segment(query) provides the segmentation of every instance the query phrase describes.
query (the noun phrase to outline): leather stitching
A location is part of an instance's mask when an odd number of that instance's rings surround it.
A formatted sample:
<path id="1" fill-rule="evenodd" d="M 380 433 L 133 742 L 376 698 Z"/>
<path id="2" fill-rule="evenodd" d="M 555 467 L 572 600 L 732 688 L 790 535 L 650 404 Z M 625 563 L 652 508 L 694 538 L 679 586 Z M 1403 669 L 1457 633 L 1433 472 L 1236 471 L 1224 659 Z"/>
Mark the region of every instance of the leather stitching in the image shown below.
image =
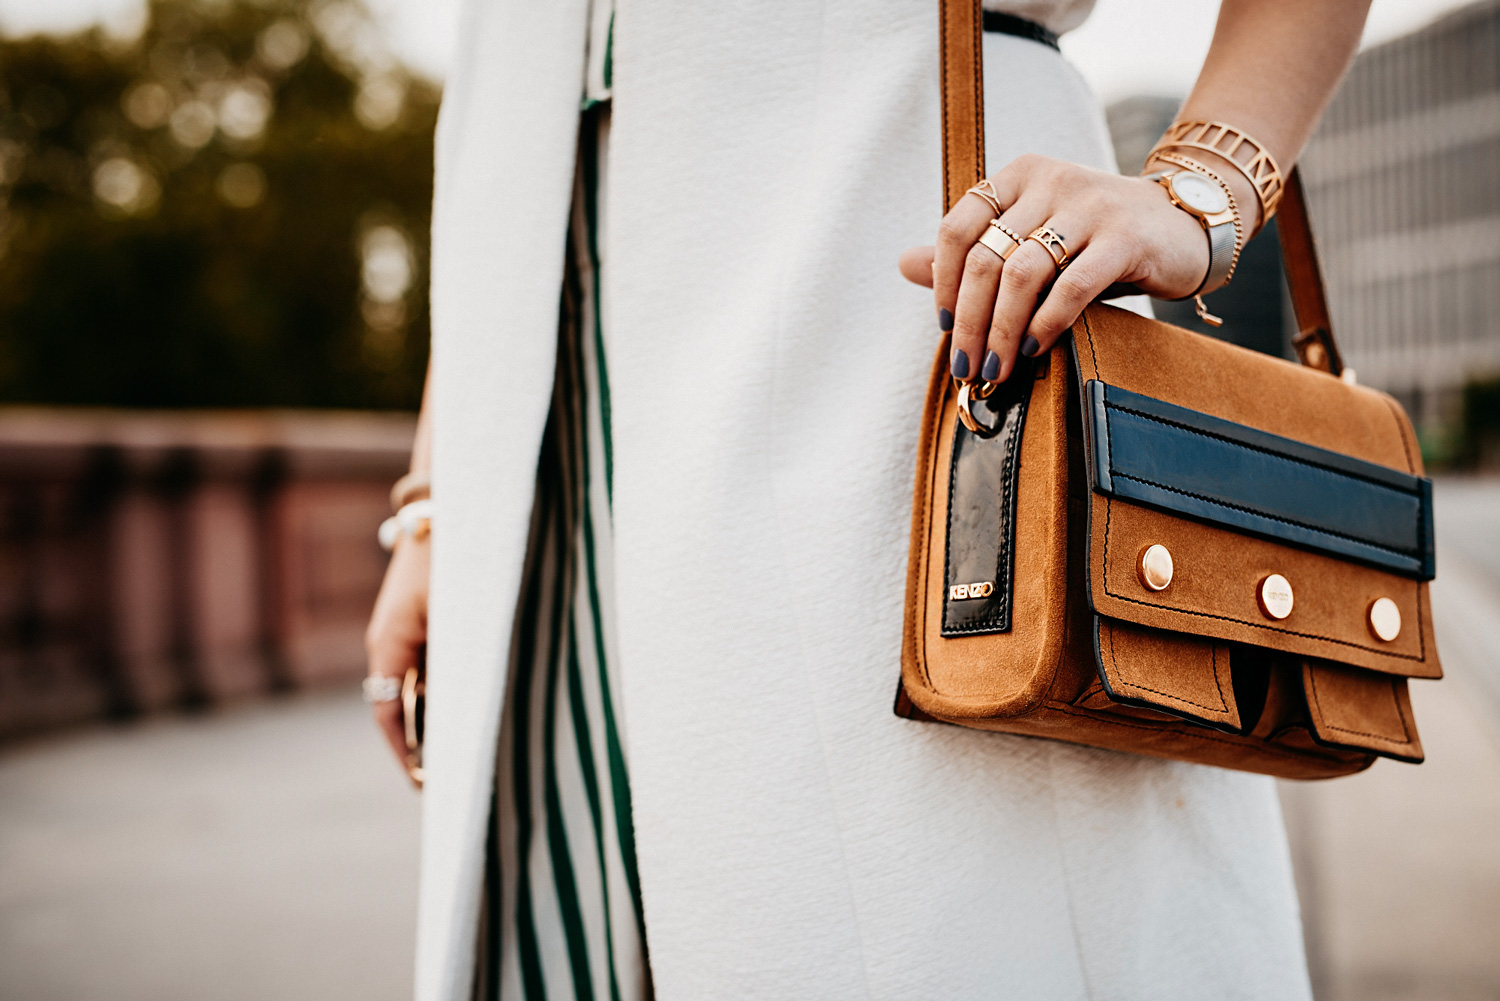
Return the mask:
<path id="1" fill-rule="evenodd" d="M 951 189 L 950 180 L 949 120 L 950 110 L 947 63 L 948 59 L 948 28 L 947 3 L 939 3 L 940 35 L 942 62 L 940 73 L 940 98 L 942 110 L 942 121 L 944 154 L 942 158 L 944 213 L 949 209 L 948 200 Z"/>
<path id="2" fill-rule="evenodd" d="M 1186 722 L 1179 724 L 1167 723 L 1157 726 L 1141 723 L 1125 722 L 1116 718 L 1102 720 L 1091 711 L 1078 712 L 1064 703 L 1048 702 L 1042 707 L 1066 715 L 1090 719 L 1110 725 L 1150 731 L 1227 745 L 1242 750 L 1248 750 L 1304 764 L 1320 761 L 1339 764 L 1337 759 L 1314 756 L 1310 753 L 1298 754 L 1278 749 L 1267 743 L 1249 738 L 1234 739 L 1227 736 L 1221 738 L 1204 729 L 1173 729 L 1177 726 L 1190 727 L 1194 725 Z"/>
<path id="3" fill-rule="evenodd" d="M 1398 549 L 1362 538 L 1293 519 L 1271 514 L 1243 505 L 1221 500 L 1191 491 L 1185 490 L 1152 480 L 1116 471 L 1111 464 L 1111 477 L 1137 482 L 1170 492 L 1190 497 L 1218 506 L 1251 514 L 1320 534 L 1342 539 L 1399 556 L 1416 558 L 1417 554 L 1412 551 Z"/>
<path id="4" fill-rule="evenodd" d="M 935 472 L 939 429 L 946 402 L 946 393 L 940 390 L 937 416 L 932 418 L 920 446 L 919 461 L 923 464 L 922 475 L 919 482 L 923 484 L 923 531 L 922 557 L 919 570 L 920 585 L 913 601 L 919 619 L 911 639 L 913 659 L 920 664 L 928 690 L 932 690 L 933 686 L 925 651 L 926 642 L 927 594 L 930 576 L 932 510 L 936 495 Z"/>
<path id="5" fill-rule="evenodd" d="M 1378 649 L 1351 641 L 1315 633 L 1297 631 L 1225 615 L 1182 608 L 1137 599 L 1112 591 L 1109 582 L 1109 544 L 1112 513 L 1112 499 L 1106 496 L 1106 519 L 1103 557 L 1101 561 L 1101 580 L 1106 594 L 1115 599 L 1142 606 L 1160 609 L 1168 612 L 1221 620 L 1281 634 L 1323 641 L 1387 657 L 1425 663 L 1425 654 L 1420 631 L 1420 614 L 1419 619 L 1419 654 L 1413 655 Z M 1420 613 L 1420 600 L 1417 607 Z"/>
<path id="6" fill-rule="evenodd" d="M 1416 475 L 1416 467 L 1407 437 L 1404 424 L 1393 400 L 1388 397 L 1382 395 L 1382 400 L 1391 414 L 1396 424 L 1397 434 L 1402 444 L 1407 462 L 1407 470 L 1411 475 Z"/>
<path id="7" fill-rule="evenodd" d="M 952 573 L 951 563 L 952 549 L 952 521 L 954 486 L 956 479 L 958 460 L 958 442 L 955 431 L 953 443 L 948 465 L 948 500 L 945 507 L 943 597 L 942 607 L 943 617 L 942 628 L 946 628 L 947 615 L 950 599 L 946 590 Z"/>
<path id="8" fill-rule="evenodd" d="M 1180 696 L 1126 680 L 1120 672 L 1114 645 L 1114 628 L 1100 621 L 1108 631 L 1111 662 L 1117 676 L 1125 686 L 1136 690 L 1145 691 L 1210 712 L 1220 715 L 1229 715 L 1229 710 L 1218 677 L 1215 645 L 1210 644 L 1213 660 L 1214 676 L 1222 706 L 1218 708 L 1202 704 Z"/>
<path id="9" fill-rule="evenodd" d="M 983 119 L 983 97 L 982 42 L 983 38 L 982 17 L 982 0 L 974 0 L 972 16 L 973 36 L 973 55 L 974 131 L 974 166 L 971 183 L 976 183 L 983 176 L 985 160 L 985 143 Z"/>
<path id="10" fill-rule="evenodd" d="M 1398 740 L 1392 736 L 1340 726 L 1329 721 L 1322 708 L 1317 689 L 1317 670 L 1309 665 L 1308 670 L 1309 685 L 1319 717 L 1330 730 L 1371 738 L 1390 743 L 1410 745 L 1412 741 L 1405 717 L 1400 705 L 1400 700 L 1396 697 L 1394 686 L 1389 689 L 1403 732 L 1402 739 Z"/>
<path id="11" fill-rule="evenodd" d="M 1102 378 L 1099 372 L 1099 368 L 1094 346 L 1091 330 L 1086 311 L 1081 316 L 1088 343 L 1093 371 L 1096 378 Z"/>

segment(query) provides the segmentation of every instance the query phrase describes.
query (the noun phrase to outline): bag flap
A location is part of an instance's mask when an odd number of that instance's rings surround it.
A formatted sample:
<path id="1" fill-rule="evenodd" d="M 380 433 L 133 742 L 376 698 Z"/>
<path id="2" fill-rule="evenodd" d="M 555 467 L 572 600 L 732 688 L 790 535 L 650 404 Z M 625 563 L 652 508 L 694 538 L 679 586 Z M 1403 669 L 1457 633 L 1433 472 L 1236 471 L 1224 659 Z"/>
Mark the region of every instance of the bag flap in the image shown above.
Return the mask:
<path id="1" fill-rule="evenodd" d="M 1096 613 L 1142 626 L 1269 648 L 1405 676 L 1440 677 L 1426 588 L 1434 570 L 1430 481 L 1423 477 L 1415 437 L 1403 412 L 1389 397 L 1319 372 L 1107 306 L 1092 306 L 1074 327 L 1074 350 L 1084 409 L 1084 442 L 1090 487 L 1089 596 Z M 1154 545 L 1170 552 L 1169 580 L 1148 583 L 1138 561 Z"/>
<path id="2" fill-rule="evenodd" d="M 1100 680 L 1109 696 L 1115 703 L 1162 711 L 1232 733 L 1239 733 L 1243 725 L 1232 682 L 1230 649 L 1227 644 L 1190 636 L 1134 627 L 1095 616 L 1095 652 Z"/>
<path id="3" fill-rule="evenodd" d="M 1371 751 L 1385 756 L 1415 763 L 1424 761 L 1424 754 L 1416 728 L 1406 679 L 1381 675 L 1325 661 L 1309 659 L 1303 663 L 1303 683 L 1314 739 L 1324 746 Z"/>

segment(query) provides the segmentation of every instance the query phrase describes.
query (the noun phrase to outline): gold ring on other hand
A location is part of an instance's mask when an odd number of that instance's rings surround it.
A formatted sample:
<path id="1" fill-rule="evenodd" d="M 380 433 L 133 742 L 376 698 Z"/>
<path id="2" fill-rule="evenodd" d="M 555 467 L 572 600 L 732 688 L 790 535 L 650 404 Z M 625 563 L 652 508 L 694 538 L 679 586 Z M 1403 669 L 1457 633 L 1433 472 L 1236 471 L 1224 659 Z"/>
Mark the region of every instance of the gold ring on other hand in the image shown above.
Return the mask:
<path id="1" fill-rule="evenodd" d="M 388 675 L 368 675 L 363 681 L 362 688 L 364 700 L 371 705 L 395 701 L 401 697 L 402 689 L 402 680 Z"/>
<path id="2" fill-rule="evenodd" d="M 1011 229 L 997 219 L 991 221 L 984 234 L 979 238 L 978 243 L 993 252 L 1004 262 L 1019 247 L 1022 241 Z"/>
<path id="3" fill-rule="evenodd" d="M 976 195 L 989 204 L 997 216 L 1002 213 L 1003 209 L 999 202 L 998 193 L 989 179 L 984 179 L 969 189 L 967 193 Z"/>
<path id="4" fill-rule="evenodd" d="M 1071 261 L 1071 257 L 1061 235 L 1047 226 L 1041 226 L 1030 233 L 1027 238 L 1039 243 L 1048 253 L 1053 260 L 1056 268 L 1060 273 Z"/>

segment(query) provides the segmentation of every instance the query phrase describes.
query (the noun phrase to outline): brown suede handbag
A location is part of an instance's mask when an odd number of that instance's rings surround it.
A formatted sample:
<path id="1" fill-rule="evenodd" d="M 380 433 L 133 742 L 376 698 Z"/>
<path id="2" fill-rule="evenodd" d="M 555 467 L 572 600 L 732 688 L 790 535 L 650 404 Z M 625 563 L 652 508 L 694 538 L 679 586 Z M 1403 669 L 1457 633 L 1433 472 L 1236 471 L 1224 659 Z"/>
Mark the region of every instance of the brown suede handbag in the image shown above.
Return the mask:
<path id="1" fill-rule="evenodd" d="M 1338 776 L 1363 770 L 1378 756 L 1419 763 L 1423 757 L 1408 694 L 1408 678 L 1440 678 L 1427 588 L 1434 573 L 1432 494 L 1409 419 L 1392 398 L 1342 379 L 1301 189 L 1294 170 L 1282 201 L 1278 226 L 1299 329 L 1300 366 L 1102 304 L 1090 306 L 1063 341 L 983 399 L 968 401 L 982 434 L 961 424 L 944 339 L 932 370 L 919 440 L 897 713 L 904 716 L 1301 779 Z M 944 196 L 949 207 L 983 176 L 979 0 L 942 0 Z"/>

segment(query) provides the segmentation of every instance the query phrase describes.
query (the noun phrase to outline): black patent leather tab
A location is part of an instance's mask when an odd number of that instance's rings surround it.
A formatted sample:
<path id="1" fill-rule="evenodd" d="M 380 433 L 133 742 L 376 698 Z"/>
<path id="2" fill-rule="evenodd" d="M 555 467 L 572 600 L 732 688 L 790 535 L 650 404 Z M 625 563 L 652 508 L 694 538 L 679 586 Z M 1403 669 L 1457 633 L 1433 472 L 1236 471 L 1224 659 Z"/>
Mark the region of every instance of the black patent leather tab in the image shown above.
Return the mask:
<path id="1" fill-rule="evenodd" d="M 1431 580 L 1436 570 L 1430 480 L 1090 380 L 1085 387 L 1085 417 L 1091 454 L 1090 483 L 1096 492 L 1421 580 Z"/>
<path id="2" fill-rule="evenodd" d="M 1025 417 L 1034 380 L 1028 365 L 1018 366 L 1009 379 L 985 399 L 973 402 L 973 413 L 981 425 L 998 429 L 992 436 L 980 437 L 955 420 L 952 458 L 950 466 L 942 636 L 953 636 L 1005 632 L 1011 628 L 1016 494 Z"/>

